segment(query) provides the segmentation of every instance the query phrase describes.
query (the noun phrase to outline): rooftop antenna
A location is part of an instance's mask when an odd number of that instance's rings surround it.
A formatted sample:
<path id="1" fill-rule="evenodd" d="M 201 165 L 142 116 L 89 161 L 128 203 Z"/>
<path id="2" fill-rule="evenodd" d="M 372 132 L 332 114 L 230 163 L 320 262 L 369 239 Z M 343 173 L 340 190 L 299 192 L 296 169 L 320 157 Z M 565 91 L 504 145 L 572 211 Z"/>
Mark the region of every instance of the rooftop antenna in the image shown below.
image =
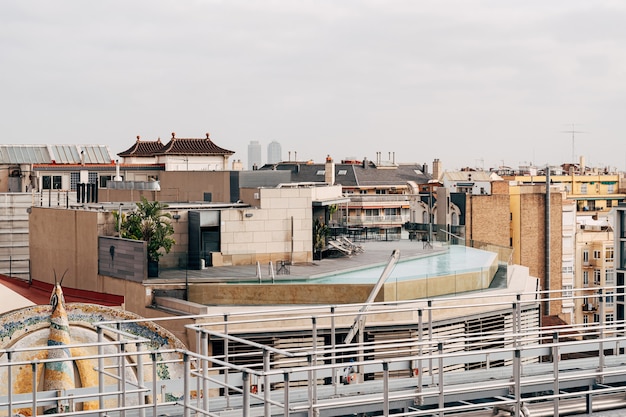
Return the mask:
<path id="1" fill-rule="evenodd" d="M 572 122 L 572 129 L 567 131 L 562 131 L 562 133 L 571 133 L 572 137 L 572 158 L 571 162 L 576 164 L 575 145 L 575 134 L 578 133 L 587 133 L 583 131 L 578 131 L 573 127 L 575 126 Z"/>

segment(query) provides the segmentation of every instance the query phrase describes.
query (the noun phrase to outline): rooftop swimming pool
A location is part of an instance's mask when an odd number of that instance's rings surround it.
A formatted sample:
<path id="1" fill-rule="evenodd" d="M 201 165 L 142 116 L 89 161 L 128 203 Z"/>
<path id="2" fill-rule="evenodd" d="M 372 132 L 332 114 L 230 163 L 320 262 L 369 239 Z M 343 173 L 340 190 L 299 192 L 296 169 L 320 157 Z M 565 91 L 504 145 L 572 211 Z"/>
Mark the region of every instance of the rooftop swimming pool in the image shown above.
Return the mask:
<path id="1" fill-rule="evenodd" d="M 401 281 L 432 277 L 478 272 L 489 269 L 496 260 L 498 254 L 465 246 L 456 245 L 450 246 L 448 250 L 421 257 L 412 258 L 404 260 L 400 258 L 386 281 Z M 305 280 L 309 283 L 324 284 L 361 284 L 376 283 L 382 274 L 386 264 L 379 266 L 315 277 Z"/>

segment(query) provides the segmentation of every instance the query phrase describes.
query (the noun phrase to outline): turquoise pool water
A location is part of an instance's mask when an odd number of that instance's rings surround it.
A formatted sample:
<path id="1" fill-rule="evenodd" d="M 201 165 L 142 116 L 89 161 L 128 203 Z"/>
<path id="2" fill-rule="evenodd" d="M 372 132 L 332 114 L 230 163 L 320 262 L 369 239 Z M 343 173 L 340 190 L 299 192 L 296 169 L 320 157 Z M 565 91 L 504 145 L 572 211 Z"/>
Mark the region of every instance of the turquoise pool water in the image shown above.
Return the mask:
<path id="1" fill-rule="evenodd" d="M 497 254 L 464 246 L 450 246 L 447 251 L 424 257 L 405 260 L 400 259 L 386 281 L 399 281 L 447 275 L 453 275 L 459 273 L 476 272 L 487 269 L 494 263 Z M 328 275 L 307 280 L 308 283 L 329 284 L 359 284 L 376 283 L 380 277 L 386 265 Z"/>

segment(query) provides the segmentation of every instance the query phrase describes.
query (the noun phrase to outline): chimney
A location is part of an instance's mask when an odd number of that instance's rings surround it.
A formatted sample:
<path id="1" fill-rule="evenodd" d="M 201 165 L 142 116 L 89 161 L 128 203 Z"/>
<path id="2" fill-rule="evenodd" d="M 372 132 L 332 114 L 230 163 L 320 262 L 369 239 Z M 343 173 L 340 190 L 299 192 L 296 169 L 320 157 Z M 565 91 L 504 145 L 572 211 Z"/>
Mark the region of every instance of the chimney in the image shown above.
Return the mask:
<path id="1" fill-rule="evenodd" d="M 428 175 L 428 166 L 425 162 L 422 167 L 422 171 L 424 175 Z"/>
<path id="2" fill-rule="evenodd" d="M 438 181 L 442 173 L 442 165 L 439 159 L 438 158 L 433 160 L 433 169 L 432 178 Z"/>
<path id="3" fill-rule="evenodd" d="M 585 173 L 585 160 L 584 156 L 581 155 L 580 158 L 580 175 L 584 175 Z"/>
<path id="4" fill-rule="evenodd" d="M 121 181 L 122 179 L 120 175 L 120 169 L 119 160 L 116 160 L 116 175 L 114 180 L 117 181 Z"/>
<path id="5" fill-rule="evenodd" d="M 362 164 L 363 168 L 366 169 L 368 168 L 368 162 L 366 157 L 364 157 Z"/>
<path id="6" fill-rule="evenodd" d="M 325 168 L 325 182 L 331 185 L 335 185 L 335 165 L 333 159 L 329 156 L 331 155 L 327 155 L 326 159 Z"/>

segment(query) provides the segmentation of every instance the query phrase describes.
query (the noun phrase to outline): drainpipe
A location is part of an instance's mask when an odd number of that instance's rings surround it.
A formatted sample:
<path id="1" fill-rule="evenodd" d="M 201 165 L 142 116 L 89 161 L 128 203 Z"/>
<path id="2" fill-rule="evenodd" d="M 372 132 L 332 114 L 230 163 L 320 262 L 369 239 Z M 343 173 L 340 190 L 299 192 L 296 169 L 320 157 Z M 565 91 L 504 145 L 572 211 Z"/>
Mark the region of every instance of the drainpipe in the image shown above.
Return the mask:
<path id="1" fill-rule="evenodd" d="M 546 172 L 546 185 L 545 218 L 545 250 L 544 285 L 544 291 L 550 291 L 550 169 L 548 165 Z M 549 293 L 545 293 L 544 296 L 544 315 L 550 315 Z"/>

